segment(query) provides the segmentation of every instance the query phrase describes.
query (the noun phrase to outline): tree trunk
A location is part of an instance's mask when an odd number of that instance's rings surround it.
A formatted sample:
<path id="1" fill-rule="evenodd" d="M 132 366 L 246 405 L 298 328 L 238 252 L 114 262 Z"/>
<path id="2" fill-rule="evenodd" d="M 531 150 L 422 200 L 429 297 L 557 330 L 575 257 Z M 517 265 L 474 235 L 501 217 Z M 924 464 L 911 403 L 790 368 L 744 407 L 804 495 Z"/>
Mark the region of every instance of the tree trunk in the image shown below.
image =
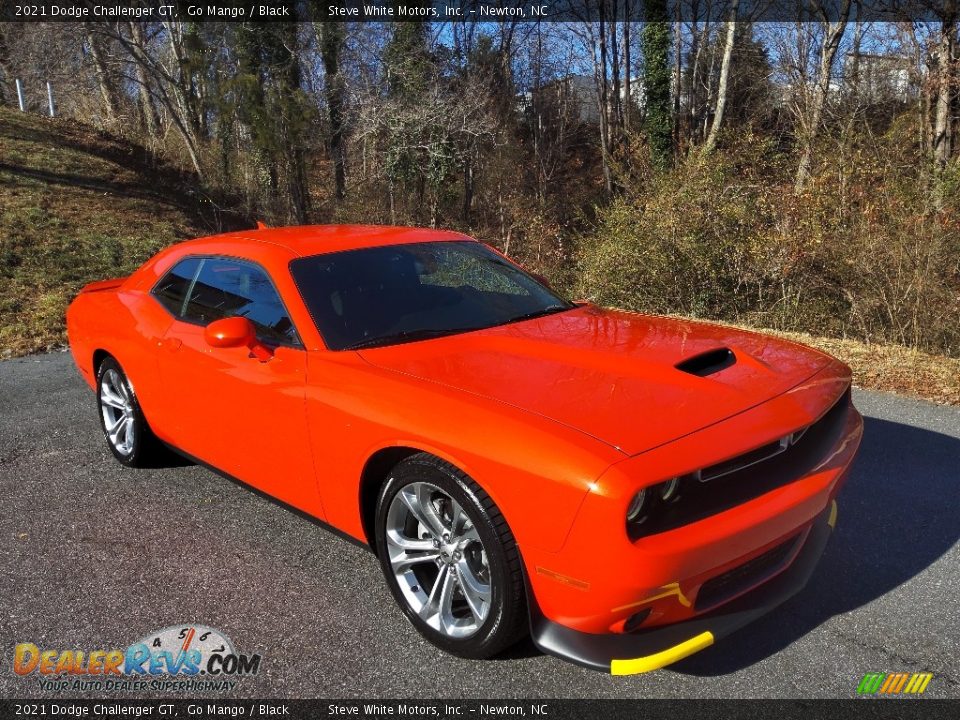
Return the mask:
<path id="1" fill-rule="evenodd" d="M 671 166 L 673 147 L 672 143 L 673 127 L 670 99 L 671 76 L 669 59 L 671 25 L 667 11 L 666 0 L 645 0 L 645 15 L 647 20 L 642 33 L 644 64 L 644 87 L 646 111 L 645 123 L 652 164 L 655 168 L 663 170 Z"/>
<path id="2" fill-rule="evenodd" d="M 598 4 L 599 14 L 599 61 L 595 68 L 597 79 L 599 117 L 600 129 L 602 165 L 606 191 L 609 196 L 613 191 L 613 181 L 611 165 L 611 149 L 612 145 L 609 110 L 610 106 L 610 92 L 607 71 L 607 42 L 606 37 L 607 27 L 605 7 L 607 0 L 599 0 Z"/>
<path id="3" fill-rule="evenodd" d="M 104 59 L 103 52 L 99 39 L 90 29 L 88 24 L 85 24 L 87 41 L 93 61 L 99 89 L 105 113 L 105 117 L 108 124 L 114 123 L 119 115 L 119 104 L 114 86 Z"/>
<path id="4" fill-rule="evenodd" d="M 706 70 L 705 76 L 706 96 L 701 106 L 699 122 L 699 126 L 697 129 L 697 137 L 703 139 L 707 137 L 710 120 L 710 112 L 714 105 L 714 88 L 712 80 L 714 76 L 714 69 L 716 65 L 717 53 L 714 48 L 709 54 L 709 65 Z"/>
<path id="5" fill-rule="evenodd" d="M 818 72 L 810 104 L 802 131 L 802 151 L 795 181 L 795 192 L 801 192 L 810 176 L 813 154 L 813 145 L 818 134 L 824 108 L 829 92 L 832 69 L 839 45 L 846 29 L 851 6 L 851 0 L 843 0 L 837 22 L 829 22 L 825 20 L 825 35 L 821 48 Z M 826 10 L 821 13 L 826 19 Z"/>
<path id="6" fill-rule="evenodd" d="M 617 5 L 617 0 L 613 0 L 613 19 L 609 21 L 610 58 L 611 84 L 612 89 L 611 96 L 611 123 L 613 131 L 611 135 L 612 142 L 611 151 L 616 152 L 620 143 L 623 124 L 621 63 L 618 30 L 618 25 L 616 21 Z"/>
<path id="7" fill-rule="evenodd" d="M 152 58 L 144 45 L 133 37 L 128 38 L 120 30 L 121 24 L 112 25 L 104 24 L 96 24 L 97 32 L 103 33 L 115 41 L 120 43 L 129 56 L 131 61 L 156 80 L 152 87 L 156 94 L 156 98 L 166 109 L 171 121 L 181 137 L 198 177 L 204 177 L 199 158 L 199 144 L 190 124 L 181 114 L 182 107 L 170 96 L 169 87 L 176 93 L 176 83 L 159 62 Z"/>
<path id="8" fill-rule="evenodd" d="M 717 138 L 723 119 L 727 99 L 730 69 L 735 42 L 737 27 L 737 16 L 739 0 L 732 0 L 730 8 L 730 19 L 727 24 L 727 34 L 720 74 L 716 106 L 712 123 L 703 149 L 704 155 L 712 152 L 716 145 Z"/>
<path id="9" fill-rule="evenodd" d="M 290 195 L 290 206 L 294 220 L 301 225 L 308 223 L 311 205 L 307 175 L 303 130 L 290 128 L 284 135 L 287 175 L 286 180 Z M 298 39 L 297 24 L 285 22 L 282 26 L 282 44 L 289 54 L 285 59 L 286 64 L 282 79 L 282 92 L 294 98 L 301 90 L 302 72 L 298 50 Z M 303 110 L 297 100 L 290 100 L 290 105 L 281 112 L 289 117 L 287 122 L 298 123 L 294 116 Z"/>
<path id="10" fill-rule="evenodd" d="M 8 64 L 9 62 L 9 52 L 6 37 L 6 28 L 0 25 L 0 105 L 6 104 L 7 100 L 6 90 L 6 86 L 10 79 L 11 75 Z"/>
<path id="11" fill-rule="evenodd" d="M 632 88 L 631 37 L 631 17 L 632 7 L 631 0 L 625 0 L 625 16 L 626 20 L 623 25 L 623 48 L 624 72 L 624 89 L 623 122 L 624 130 L 629 131 L 631 124 L 631 114 L 633 99 Z"/>
<path id="12" fill-rule="evenodd" d="M 325 91 L 328 108 L 330 128 L 329 149 L 334 168 L 335 197 L 338 203 L 345 198 L 345 151 L 344 144 L 345 124 L 344 101 L 345 89 L 343 77 L 340 71 L 340 59 L 345 39 L 344 25 L 340 23 L 327 21 L 316 23 L 319 44 L 326 77 Z"/>
<path id="13" fill-rule="evenodd" d="M 681 104 L 682 82 L 682 27 L 680 3 L 676 3 L 675 18 L 673 27 L 674 41 L 673 76 L 672 80 L 673 106 L 673 145 L 679 149 L 683 147 L 681 132 Z"/>
<path id="14" fill-rule="evenodd" d="M 698 118 L 700 101 L 700 70 L 702 51 L 704 43 L 700 43 L 701 33 L 695 16 L 690 25 L 690 58 L 688 72 L 687 93 L 688 97 L 686 113 L 687 119 L 686 127 L 687 141 L 691 143 L 696 142 L 696 130 L 699 125 Z M 703 36 L 709 37 L 709 25 L 705 22 Z"/>
<path id="15" fill-rule="evenodd" d="M 180 107 L 181 116 L 190 130 L 191 135 L 195 138 L 203 136 L 202 110 L 198 107 L 197 96 L 193 73 L 184 48 L 182 23 L 175 21 L 164 21 L 170 47 L 176 61 L 176 81 L 172 83 L 175 96 Z"/>
<path id="16" fill-rule="evenodd" d="M 149 79 L 143 64 L 134 61 L 134 69 L 137 82 L 137 94 L 140 111 L 145 131 L 153 138 L 159 133 L 160 121 L 149 88 Z M 143 26 L 138 22 L 128 22 L 129 28 L 134 43 L 141 48 L 145 45 L 145 39 L 143 33 Z"/>
<path id="17" fill-rule="evenodd" d="M 952 124 L 953 96 L 956 90 L 954 86 L 956 79 L 956 52 L 958 17 L 956 0 L 947 0 L 944 6 L 936 52 L 937 56 L 937 83 L 934 115 L 933 146 L 934 171 L 939 174 L 944 170 L 952 155 L 953 128 Z"/>
<path id="18" fill-rule="evenodd" d="M 859 97 L 861 88 L 860 77 L 860 70 L 861 50 L 863 35 L 863 23 L 861 19 L 862 4 L 860 0 L 856 0 L 855 7 L 854 30 L 850 54 L 850 66 L 849 73 L 845 73 L 846 77 L 844 78 L 847 92 L 856 100 Z"/>

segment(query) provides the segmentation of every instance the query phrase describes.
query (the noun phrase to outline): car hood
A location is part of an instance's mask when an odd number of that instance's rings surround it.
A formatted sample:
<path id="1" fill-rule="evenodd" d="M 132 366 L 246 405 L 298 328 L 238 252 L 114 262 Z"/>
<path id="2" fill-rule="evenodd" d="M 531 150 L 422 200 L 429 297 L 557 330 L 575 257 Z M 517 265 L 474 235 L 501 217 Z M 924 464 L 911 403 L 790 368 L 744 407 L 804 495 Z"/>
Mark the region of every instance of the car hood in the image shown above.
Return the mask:
<path id="1" fill-rule="evenodd" d="M 827 355 L 795 343 L 732 328 L 684 320 L 607 310 L 588 305 L 540 318 L 437 339 L 364 350 L 361 356 L 373 365 L 515 406 L 587 433 L 629 455 L 643 452 L 749 409 L 798 385 L 832 361 Z"/>

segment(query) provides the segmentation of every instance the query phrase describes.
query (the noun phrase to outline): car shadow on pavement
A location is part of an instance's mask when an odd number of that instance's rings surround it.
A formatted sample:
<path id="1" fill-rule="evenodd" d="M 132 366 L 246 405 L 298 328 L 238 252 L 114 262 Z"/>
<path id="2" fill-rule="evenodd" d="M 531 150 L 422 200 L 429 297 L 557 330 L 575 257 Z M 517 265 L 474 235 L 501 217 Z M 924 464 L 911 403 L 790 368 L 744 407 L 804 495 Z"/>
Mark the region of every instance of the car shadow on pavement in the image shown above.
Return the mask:
<path id="1" fill-rule="evenodd" d="M 764 617 L 705 650 L 669 668 L 684 674 L 703 676 L 724 675 L 748 667 L 780 651 L 833 616 L 850 612 L 888 593 L 925 570 L 951 548 L 960 536 L 956 513 L 944 507 L 957 495 L 960 439 L 903 424 L 867 417 L 862 445 L 851 474 L 838 497 L 838 523 L 814 576 L 800 593 Z"/>
<path id="2" fill-rule="evenodd" d="M 151 456 L 142 462 L 141 467 L 151 469 L 162 469 L 188 467 L 196 464 L 193 460 L 180 453 L 171 447 L 161 442 Z"/>

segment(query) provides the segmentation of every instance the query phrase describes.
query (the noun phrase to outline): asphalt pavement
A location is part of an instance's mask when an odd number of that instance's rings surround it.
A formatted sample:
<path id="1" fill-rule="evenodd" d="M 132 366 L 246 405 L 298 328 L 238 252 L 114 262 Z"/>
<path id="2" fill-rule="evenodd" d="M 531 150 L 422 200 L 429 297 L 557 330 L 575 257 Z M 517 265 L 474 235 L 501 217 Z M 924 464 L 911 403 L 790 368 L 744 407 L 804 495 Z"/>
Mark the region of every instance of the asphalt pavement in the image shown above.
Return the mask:
<path id="1" fill-rule="evenodd" d="M 93 396 L 64 352 L 0 362 L 0 698 L 64 696 L 41 688 L 35 675 L 20 677 L 12 672 L 14 645 L 29 641 L 45 649 L 119 649 L 160 628 L 194 621 L 223 630 L 240 650 L 263 655 L 259 675 L 241 679 L 231 692 L 210 697 L 560 698 L 719 697 L 852 697 L 866 672 L 932 672 L 928 697 L 960 697 L 960 545 L 960 410 L 882 393 L 855 391 L 855 402 L 866 417 L 865 436 L 853 473 L 840 496 L 838 527 L 808 588 L 772 614 L 679 664 L 647 675 L 614 678 L 542 655 L 527 640 L 501 659 L 479 662 L 450 657 L 422 640 L 393 604 L 372 554 L 337 537 L 313 522 L 201 467 L 186 464 L 149 470 L 129 470 L 112 459 L 100 432 Z"/>

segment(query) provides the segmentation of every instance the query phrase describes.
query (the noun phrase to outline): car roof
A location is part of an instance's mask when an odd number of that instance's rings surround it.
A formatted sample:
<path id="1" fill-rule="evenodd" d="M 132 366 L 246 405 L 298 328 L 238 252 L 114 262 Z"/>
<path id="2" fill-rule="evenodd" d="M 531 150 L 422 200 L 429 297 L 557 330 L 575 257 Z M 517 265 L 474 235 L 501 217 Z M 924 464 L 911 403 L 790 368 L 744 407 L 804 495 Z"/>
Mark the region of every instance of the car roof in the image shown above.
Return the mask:
<path id="1" fill-rule="evenodd" d="M 424 228 L 393 226 L 361 225 L 309 225 L 248 230 L 201 238 L 180 244 L 180 248 L 189 244 L 205 245 L 209 243 L 237 242 L 241 243 L 252 242 L 283 247 L 296 255 L 305 256 L 348 250 L 418 242 L 458 241 L 473 241 L 469 236 L 457 232 Z"/>

